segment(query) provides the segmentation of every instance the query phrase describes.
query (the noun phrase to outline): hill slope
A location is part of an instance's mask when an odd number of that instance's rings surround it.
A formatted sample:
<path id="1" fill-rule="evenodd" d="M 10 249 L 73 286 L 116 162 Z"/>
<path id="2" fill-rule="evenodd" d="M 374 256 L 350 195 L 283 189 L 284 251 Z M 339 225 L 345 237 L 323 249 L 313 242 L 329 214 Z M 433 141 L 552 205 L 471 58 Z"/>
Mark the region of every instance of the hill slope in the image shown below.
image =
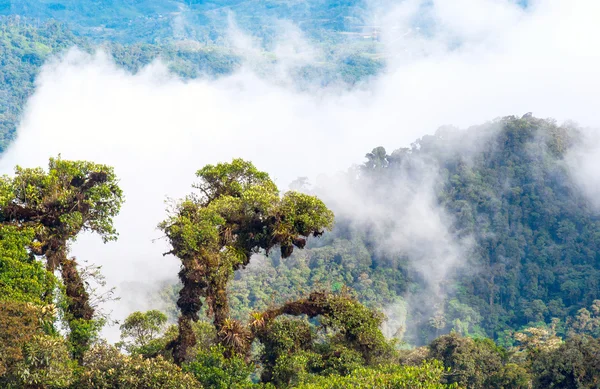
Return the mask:
<path id="1" fill-rule="evenodd" d="M 463 131 L 440 129 L 435 135 L 422 137 L 409 149 L 400 149 L 388 155 L 381 147 L 366 155 L 369 161 L 349 177 L 353 188 L 361 188 L 360 198 L 365 207 L 382 203 L 392 217 L 384 220 L 387 233 L 382 233 L 381 221 L 357 219 L 356 215 L 333 203 L 338 220 L 335 231 L 305 253 L 294 256 L 290 259 L 267 258 L 261 268 L 249 269 L 233 286 L 234 302 L 242 312 L 273 295 L 283 300 L 315 287 L 337 290 L 347 286 L 356 291 L 362 301 L 372 306 L 387 307 L 388 316 L 408 315 L 409 327 L 418 330 L 406 333 L 406 339 L 412 343 L 422 344 L 451 329 L 462 333 L 502 338 L 508 330 L 518 329 L 532 323 L 550 323 L 553 317 L 560 319 L 559 333 L 579 309 L 590 306 L 599 297 L 600 271 L 600 218 L 575 185 L 565 158 L 581 138 L 575 128 L 561 127 L 550 121 L 527 117 L 521 118 L 510 117 Z M 417 196 L 424 195 L 422 183 L 430 179 L 433 169 L 435 179 L 431 186 L 435 194 L 435 202 L 447 219 L 448 238 L 431 236 L 427 245 L 435 245 L 436 238 L 444 245 L 452 245 L 451 241 L 466 242 L 457 252 L 458 259 L 451 265 L 435 287 L 442 297 L 441 301 L 427 298 L 433 293 L 431 273 L 443 265 L 445 250 L 431 251 L 415 247 L 423 242 L 407 240 L 393 250 L 383 249 L 385 242 L 403 233 L 398 226 L 406 221 L 402 215 L 409 212 L 414 203 L 404 201 L 398 187 L 418 187 Z M 441 255 L 427 268 L 418 263 L 437 253 Z M 327 191 L 315 187 L 315 191 L 327 199 Z M 398 300 L 408 302 L 408 312 L 403 312 L 405 305 Z"/>

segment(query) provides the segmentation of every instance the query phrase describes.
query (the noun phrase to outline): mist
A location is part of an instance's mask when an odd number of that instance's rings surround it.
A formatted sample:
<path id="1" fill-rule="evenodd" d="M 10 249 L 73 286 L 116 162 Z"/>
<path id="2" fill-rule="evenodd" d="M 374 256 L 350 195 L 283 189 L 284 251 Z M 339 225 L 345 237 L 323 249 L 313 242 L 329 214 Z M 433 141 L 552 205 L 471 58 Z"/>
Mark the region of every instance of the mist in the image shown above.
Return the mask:
<path id="1" fill-rule="evenodd" d="M 0 160 L 0 173 L 10 174 L 16 164 L 26 167 L 45 166 L 49 157 L 60 155 L 66 159 L 85 159 L 114 166 L 127 201 L 115 222 L 120 241 L 104 245 L 96 236 L 82 236 L 71 250 L 78 260 L 101 264 L 110 286 L 115 286 L 122 300 L 107 307 L 120 320 L 130 312 L 154 306 L 146 296 L 177 276 L 179 260 L 161 254 L 168 250 L 155 226 L 165 217 L 165 199 L 182 197 L 191 190 L 195 171 L 205 165 L 238 157 L 253 161 L 259 169 L 269 172 L 282 190 L 297 177 L 331 176 L 363 161 L 364 154 L 380 144 L 391 150 L 404 146 L 445 124 L 466 127 L 502 116 L 530 112 L 539 117 L 553 117 L 559 121 L 574 120 L 587 127 L 600 127 L 597 97 L 600 86 L 600 46 L 596 44 L 600 29 L 596 19 L 600 6 L 595 0 L 536 0 L 523 9 L 509 0 L 415 1 L 373 2 L 366 16 L 381 27 L 386 70 L 354 89 L 332 87 L 300 92 L 289 77 L 296 60 L 303 65 L 319 59 L 319 47 L 310 45 L 298 28 L 283 20 L 276 53 L 280 58 L 270 78 L 254 59 L 260 50 L 239 28 L 232 27 L 231 40 L 245 54 L 246 64 L 233 74 L 216 79 L 183 80 L 170 73 L 166 64 L 157 61 L 134 75 L 116 66 L 105 53 L 86 54 L 75 48 L 46 64 L 37 79 L 36 92 L 28 101 L 18 132 L 18 138 Z M 413 252 L 435 295 L 447 274 L 460 263 L 469 241 L 455 241 L 449 231 L 451 222 L 433 200 L 434 172 L 418 186 L 405 186 L 403 181 L 394 182 L 400 194 L 391 204 L 369 204 L 352 187 L 332 185 L 322 195 L 334 209 L 359 223 L 365 219 L 389 218 L 388 205 L 397 205 L 396 215 L 402 215 L 403 230 L 381 235 L 382 249 Z M 593 176 L 595 158 L 582 159 L 584 178 Z M 113 326 L 104 332 L 114 342 L 119 333 Z M 418 253 L 426 245 L 429 251 Z"/>

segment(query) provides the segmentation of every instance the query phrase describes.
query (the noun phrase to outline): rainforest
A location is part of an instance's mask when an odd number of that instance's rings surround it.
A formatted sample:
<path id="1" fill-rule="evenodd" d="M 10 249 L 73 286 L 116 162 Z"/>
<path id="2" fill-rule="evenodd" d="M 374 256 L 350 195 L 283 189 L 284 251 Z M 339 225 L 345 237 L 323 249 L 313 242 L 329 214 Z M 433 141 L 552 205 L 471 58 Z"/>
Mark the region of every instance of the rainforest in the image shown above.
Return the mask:
<path id="1" fill-rule="evenodd" d="M 599 53 L 593 39 L 600 31 L 593 16 L 600 6 L 588 0 L 570 2 L 493 0 L 467 1 L 259 1 L 0 0 L 0 387 L 45 389 L 114 388 L 448 388 L 477 389 L 600 388 L 600 142 L 597 104 Z"/>

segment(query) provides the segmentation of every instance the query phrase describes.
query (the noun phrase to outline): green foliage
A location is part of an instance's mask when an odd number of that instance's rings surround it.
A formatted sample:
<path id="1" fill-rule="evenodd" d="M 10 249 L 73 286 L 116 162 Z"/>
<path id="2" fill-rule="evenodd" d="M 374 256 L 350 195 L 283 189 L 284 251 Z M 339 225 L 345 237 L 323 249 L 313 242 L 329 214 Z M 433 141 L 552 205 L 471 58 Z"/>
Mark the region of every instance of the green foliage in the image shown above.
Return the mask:
<path id="1" fill-rule="evenodd" d="M 71 318 L 68 323 L 70 332 L 69 332 L 68 337 L 71 354 L 77 358 L 83 355 L 89 348 L 91 343 L 98 339 L 100 331 L 104 324 L 102 320 L 75 319 Z"/>
<path id="2" fill-rule="evenodd" d="M 28 302 L 39 305 L 47 305 L 52 297 L 52 292 L 56 286 L 56 278 L 44 268 L 43 264 L 30 255 L 27 249 L 32 243 L 35 232 L 30 228 L 22 230 L 12 226 L 6 226 L 0 225 L 0 300 L 24 302 Z"/>
<path id="3" fill-rule="evenodd" d="M 343 344 L 354 349 L 361 354 L 367 364 L 382 363 L 393 355 L 392 345 L 386 340 L 380 329 L 383 319 L 382 315 L 364 306 L 356 300 L 348 298 L 343 295 L 333 295 L 328 300 L 329 305 L 327 314 L 323 315 L 321 322 L 322 325 L 338 332 L 340 337 L 339 341 Z"/>
<path id="4" fill-rule="evenodd" d="M 304 381 L 310 374 L 346 374 L 358 367 L 386 362 L 396 357 L 391 343 L 387 342 L 378 327 L 382 318 L 376 313 L 368 309 L 347 295 L 336 295 L 313 291 L 308 298 L 288 302 L 276 309 L 253 313 L 250 325 L 252 331 L 259 339 L 263 347 L 260 357 L 263 367 L 261 378 L 263 382 L 271 382 L 278 386 L 295 384 Z M 306 315 L 311 319 L 319 317 L 319 327 L 300 319 L 276 318 L 283 314 L 299 316 Z"/>
<path id="5" fill-rule="evenodd" d="M 312 352 L 315 335 L 314 330 L 305 320 L 283 318 L 279 320 L 276 320 L 260 338 L 263 348 L 260 356 L 260 360 L 263 365 L 263 370 L 261 378 L 263 382 L 272 382 L 277 386 L 297 382 L 300 378 L 309 373 L 309 361 L 319 355 Z"/>
<path id="6" fill-rule="evenodd" d="M 234 389 L 251 388 L 255 386 L 250 380 L 250 374 L 254 371 L 255 367 L 245 362 L 243 358 L 236 356 L 229 358 L 225 358 L 224 353 L 224 347 L 217 345 L 208 348 L 199 350 L 192 361 L 183 366 L 183 371 L 190 373 L 206 388 L 223 389 Z"/>
<path id="7" fill-rule="evenodd" d="M 568 340 L 557 348 L 537 353 L 531 361 L 531 369 L 535 378 L 534 383 L 534 387 L 539 389 L 546 388 L 577 389 L 589 388 L 590 389 L 600 387 L 600 339 L 594 339 L 587 336 L 576 336 Z"/>
<path id="8" fill-rule="evenodd" d="M 0 301 L 0 386 L 8 388 L 66 388 L 71 384 L 73 364 L 70 358 L 66 340 L 58 335 L 45 333 L 49 323 L 54 322 L 56 313 L 53 306 L 42 307 L 29 303 L 6 301 Z"/>
<path id="9" fill-rule="evenodd" d="M 428 177 L 419 166 L 426 166 L 425 173 L 433 171 L 440 177 L 435 185 L 437 201 L 449 218 L 451 235 L 457 239 L 472 238 L 472 249 L 463 253 L 464 264 L 443 287 L 449 297 L 433 314 L 430 306 L 410 305 L 410 325 L 420 331 L 407 331 L 405 341 L 417 345 L 427 344 L 435 337 L 453 330 L 462 334 L 499 339 L 509 332 L 544 323 L 549 326 L 554 317 L 561 321 L 556 326 L 559 335 L 582 333 L 597 336 L 597 316 L 592 307 L 599 296 L 600 273 L 597 254 L 600 250 L 600 226 L 594 209 L 573 184 L 573 177 L 563 161 L 570 149 L 582 139 L 577 128 L 531 117 L 507 117 L 462 131 L 445 128 L 416 141 L 412 148 L 397 150 L 389 154 L 380 147 L 367 154 L 366 164 L 351 178 L 366 201 L 383 202 L 394 198 L 394 186 L 406 179 L 417 182 Z M 275 304 L 299 297 L 313 289 L 331 290 L 346 287 L 355 291 L 359 301 L 372 308 L 379 308 L 402 301 L 403 296 L 425 292 L 428 285 L 415 273 L 411 264 L 415 260 L 406 253 L 389 253 L 380 251 L 382 225 L 360 224 L 338 217 L 334 230 L 319 241 L 287 259 L 274 255 L 263 260 L 259 269 L 247 269 L 231 283 L 232 316 L 241 319 L 253 310 L 265 310 L 268 302 Z M 399 204 L 391 211 L 402 212 Z"/>
<path id="10" fill-rule="evenodd" d="M 419 366 L 408 366 L 390 365 L 377 368 L 363 368 L 357 369 L 347 376 L 342 376 L 334 375 L 322 377 L 316 376 L 311 377 L 308 381 L 295 387 L 303 389 L 334 389 L 357 388 L 372 389 L 370 388 L 393 389 L 433 389 L 458 388 L 457 384 L 444 384 L 440 382 L 447 371 L 439 361 L 424 362 Z"/>
<path id="11" fill-rule="evenodd" d="M 85 283 L 78 271 L 76 261 L 67 257 L 69 243 L 75 240 L 80 232 L 93 232 L 99 234 L 105 242 L 116 239 L 117 233 L 113 226 L 113 219 L 118 213 L 123 200 L 122 192 L 112 168 L 107 166 L 85 161 L 69 161 L 51 158 L 47 172 L 41 168 L 15 168 L 15 176 L 11 178 L 5 176 L 0 178 L 0 228 L 7 226 L 33 232 L 32 240 L 28 246 L 32 253 L 44 256 L 47 270 L 52 272 L 59 267 L 65 288 L 66 311 L 64 316 L 69 324 L 71 331 L 69 337 L 74 355 L 80 358 L 102 325 L 102 321 L 94 319 L 94 310 L 91 305 Z M 52 294 L 45 293 L 46 298 Z"/>
<path id="12" fill-rule="evenodd" d="M 13 387 L 18 388 L 22 387 L 27 388 L 69 388 L 73 380 L 73 371 L 75 364 L 70 358 L 67 342 L 63 338 L 59 337 L 44 335 L 35 335 L 27 344 L 23 346 L 23 358 L 15 367 L 12 373 L 4 383 L 9 388 Z"/>
<path id="13" fill-rule="evenodd" d="M 146 312 L 134 312 L 129 315 L 120 327 L 121 333 L 121 339 L 120 346 L 131 353 L 135 350 L 146 348 L 151 342 L 164 332 L 168 318 L 165 314 L 157 310 L 151 310 Z"/>
<path id="14" fill-rule="evenodd" d="M 501 367 L 500 371 L 499 371 L 490 377 L 487 381 L 488 388 L 493 389 L 528 389 L 532 387 L 531 380 L 531 376 L 525 368 L 514 363 L 509 363 Z"/>
<path id="15" fill-rule="evenodd" d="M 436 155 L 444 182 L 438 194 L 440 203 L 455 216 L 456 234 L 473 234 L 478 247 L 467 259 L 486 270 L 480 274 L 458 273 L 452 290 L 456 292 L 433 317 L 421 317 L 418 308 L 408 313 L 422 323 L 424 341 L 438 331 L 457 330 L 433 341 L 427 351 L 423 348 L 398 355 L 380 332 L 383 317 L 358 301 L 377 306 L 393 301 L 408 290 L 418 290 L 420 281 L 407 271 L 409 258 L 375 252 L 373 236 L 366 231 L 352 231 L 343 219 L 318 245 L 290 256 L 292 247 L 305 247 L 305 238 L 331 226 L 334 217 L 317 197 L 290 192 L 281 196 L 269 177 L 244 160 L 208 166 L 198 172 L 197 193 L 179 202 L 163 227 L 183 265 L 181 276 L 184 286 L 182 310 L 189 318 L 195 347 L 189 347 L 182 371 L 169 361 L 171 347 L 183 334 L 174 327 L 164 329 L 166 317 L 159 312 L 134 313 L 121 327 L 130 357 L 104 344 L 85 351 L 98 330 L 99 321 L 70 316 L 69 344 L 52 329 L 57 309 L 48 303 L 57 282 L 32 253 L 43 253 L 54 239 L 61 244 L 74 240 L 80 230 L 97 231 L 106 241 L 117 237 L 111 222 L 123 199 L 112 171 L 91 163 L 51 160 L 50 169 L 18 169 L 15 178 L 0 178 L 0 387 L 110 388 L 262 387 L 248 378 L 261 372 L 264 386 L 292 387 L 487 388 L 596 388 L 600 383 L 600 348 L 597 338 L 599 313 L 595 273 L 596 222 L 589 212 L 587 203 L 557 181 L 569 179 L 561 160 L 576 137 L 576 131 L 532 118 L 505 118 L 491 127 L 483 127 L 480 148 L 465 157 L 444 151 L 446 142 L 459 142 L 467 136 L 443 132 L 420 140 L 415 148 L 387 155 L 383 149 L 375 149 L 358 176 L 385 187 L 384 180 L 392 180 L 402 164 Z M 64 286 L 71 304 L 87 292 L 65 252 L 59 262 L 64 279 L 78 282 Z M 253 253 L 278 247 L 282 249 L 263 259 L 259 270 L 248 268 L 232 281 L 235 271 L 244 269 Z M 216 325 L 196 321 L 203 300 Z M 316 292 L 299 299 L 306 291 L 322 285 L 343 293 Z M 508 351 L 482 336 L 501 336 Z M 98 170 L 107 176 L 88 189 Z M 67 355 L 84 355 L 79 367 Z M 253 311 L 248 325 L 241 323 Z M 251 361 L 257 356 L 258 370 Z M 351 288 L 357 299 L 346 293 Z M 557 334 L 571 337 L 563 341 Z M 234 310 L 229 316 L 229 302 Z"/>
<path id="16" fill-rule="evenodd" d="M 117 184 L 117 180 L 112 167 L 85 161 L 67 161 L 60 158 L 50 158 L 47 172 L 40 168 L 22 168 L 17 166 L 12 180 L 4 178 L 2 182 L 3 192 L 10 189 L 12 197 L 3 197 L 4 208 L 0 214 L 0 221 L 9 223 L 14 222 L 29 223 L 28 216 L 38 216 L 42 222 L 33 224 L 38 239 L 47 239 L 58 234 L 62 237 L 72 239 L 81 231 L 90 231 L 99 234 L 105 242 L 116 239 L 117 235 L 112 223 L 113 219 L 118 213 L 123 200 L 122 192 Z M 60 223 L 60 231 L 52 231 L 52 223 Z M 41 218 L 42 214 L 46 219 Z"/>
<path id="17" fill-rule="evenodd" d="M 40 324 L 41 314 L 41 310 L 37 307 L 29 303 L 6 301 L 0 301 L 0 379 L 4 379 L 3 377 L 15 371 L 14 366 L 24 360 L 23 347 L 36 336 L 43 334 Z"/>
<path id="18" fill-rule="evenodd" d="M 348 0 L 332 2 L 310 0 L 302 4 L 270 0 L 249 3 L 235 0 L 218 0 L 211 2 L 192 0 L 147 0 L 127 1 L 123 0 L 98 2 L 91 0 L 60 0 L 32 2 L 25 0 L 13 0 L 7 3 L 0 3 L 0 14 L 8 15 L 15 14 L 37 20 L 53 19 L 68 23 L 78 35 L 87 36 L 95 40 L 108 40 L 126 43 L 178 41 L 184 43 L 225 44 L 229 13 L 235 14 L 236 24 L 249 33 L 255 35 L 266 46 L 274 46 L 278 30 L 276 20 L 288 20 L 300 26 L 308 36 L 316 41 L 337 43 L 347 41 L 352 37 L 364 46 L 361 27 L 366 23 L 362 17 L 361 8 L 366 6 L 362 0 Z M 360 58 L 348 56 L 347 61 L 351 68 L 361 68 L 369 65 L 362 63 Z M 346 35 L 339 34 L 340 31 L 347 31 Z"/>
<path id="19" fill-rule="evenodd" d="M 168 218 L 159 225 L 169 240 L 172 247 L 170 253 L 176 255 L 182 262 L 183 268 L 179 275 L 183 285 L 177 304 L 182 314 L 179 323 L 180 333 L 174 347 L 174 356 L 177 363 L 181 363 L 187 357 L 187 349 L 195 343 L 190 322 L 197 321 L 203 297 L 207 300 L 218 337 L 229 354 L 247 354 L 251 344 L 251 335 L 239 321 L 230 318 L 227 286 L 235 271 L 248 264 L 253 254 L 262 251 L 268 253 L 273 247 L 279 246 L 282 257 L 290 257 L 294 247 L 304 248 L 308 235 L 320 236 L 324 230 L 333 226 L 333 214 L 317 197 L 296 193 L 287 193 L 281 198 L 277 188 L 266 173 L 258 171 L 251 163 L 240 159 L 235 159 L 230 163 L 207 165 L 196 173 L 200 180 L 194 187 L 201 193 L 191 195 L 177 204 Z"/>
<path id="20" fill-rule="evenodd" d="M 51 21 L 35 27 L 17 18 L 10 18 L 0 17 L 0 63 L 2 67 L 0 74 L 0 152 L 1 154 L 16 135 L 17 124 L 26 101 L 33 92 L 34 88 L 34 81 L 43 63 L 54 53 L 60 52 L 81 41 L 76 37 L 61 24 Z"/>
<path id="21" fill-rule="evenodd" d="M 587 308 L 582 308 L 577 311 L 577 315 L 569 320 L 567 320 L 567 335 L 571 336 L 578 335 L 589 335 L 596 338 L 600 338 L 600 300 L 594 300 L 591 307 L 591 313 Z"/>
<path id="22" fill-rule="evenodd" d="M 430 357 L 442 361 L 444 365 L 450 369 L 450 373 L 446 376 L 446 382 L 451 383 L 456 383 L 463 387 L 475 389 L 491 388 L 491 380 L 496 380 L 495 376 L 502 374 L 503 370 L 504 350 L 498 347 L 490 340 L 475 340 L 471 338 L 461 337 L 455 333 L 443 336 L 433 341 L 430 345 Z"/>
<path id="23" fill-rule="evenodd" d="M 115 388 L 126 389 L 137 389 L 141 388 L 152 389 L 183 389 L 202 388 L 201 384 L 190 375 L 182 372 L 180 368 L 160 357 L 145 359 L 138 355 L 128 356 L 121 354 L 116 348 L 103 344 L 98 344 L 90 349 L 84 356 L 81 369 L 72 387 L 79 389 L 111 389 Z"/>
<path id="24" fill-rule="evenodd" d="M 14 138 L 24 105 L 33 92 L 35 79 L 42 65 L 51 58 L 74 46 L 89 52 L 99 48 L 109 53 L 117 64 L 126 70 L 134 73 L 158 58 L 165 62 L 172 72 L 185 79 L 220 76 L 231 73 L 241 65 L 243 54 L 232 50 L 224 37 L 227 33 L 227 15 L 212 9 L 214 3 L 196 4 L 193 9 L 170 0 L 133 2 L 117 1 L 100 5 L 93 1 L 62 1 L 34 3 L 20 0 L 0 8 L 0 19 L 0 61 L 3 71 L 0 75 L 0 154 Z M 307 8 L 302 6 L 290 7 L 276 2 L 264 7 L 256 3 L 225 2 L 229 6 L 248 8 L 236 17 L 246 19 L 245 11 L 255 15 L 245 22 L 245 27 L 264 41 L 266 51 L 274 49 L 271 39 L 278 32 L 265 26 L 274 24 L 270 21 L 256 29 L 256 19 L 265 19 L 264 14 L 277 10 L 287 21 L 292 8 L 301 13 L 299 21 L 313 36 L 321 38 L 311 43 L 322 47 L 325 58 L 316 65 L 299 65 L 290 72 L 299 89 L 309 85 L 346 84 L 351 85 L 379 72 L 383 67 L 384 61 L 376 56 L 378 43 L 345 38 L 339 34 L 321 26 L 316 29 L 314 23 L 321 24 L 321 19 L 312 15 L 323 12 L 337 21 L 341 15 L 334 10 L 340 6 L 345 14 L 350 8 L 346 4 L 336 3 L 330 7 L 317 1 L 306 15 Z M 278 61 L 273 53 L 264 56 L 256 71 L 269 78 Z M 174 38 L 173 26 L 182 26 Z"/>

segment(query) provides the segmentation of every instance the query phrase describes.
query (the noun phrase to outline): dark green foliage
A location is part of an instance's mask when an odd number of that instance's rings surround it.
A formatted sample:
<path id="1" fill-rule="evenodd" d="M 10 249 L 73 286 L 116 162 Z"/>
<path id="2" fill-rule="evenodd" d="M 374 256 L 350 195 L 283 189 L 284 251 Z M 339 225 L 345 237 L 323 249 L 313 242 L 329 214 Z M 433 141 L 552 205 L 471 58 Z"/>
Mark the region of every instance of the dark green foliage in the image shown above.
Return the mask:
<path id="1" fill-rule="evenodd" d="M 555 349 L 538 353 L 531 359 L 531 368 L 535 377 L 534 384 L 535 388 L 587 389 L 600 388 L 600 339 L 596 339 L 586 336 L 578 336 L 569 339 L 559 347 Z"/>
<path id="2" fill-rule="evenodd" d="M 488 378 L 502 367 L 502 356 L 489 344 L 482 342 L 478 342 L 470 338 L 464 338 L 454 333 L 440 337 L 430 344 L 430 353 L 431 357 L 441 360 L 445 366 L 450 367 L 451 373 L 447 379 L 450 382 L 456 382 L 461 385 L 476 389 L 487 387 L 485 384 Z"/>
<path id="3" fill-rule="evenodd" d="M 456 383 L 463 387 L 475 389 L 501 388 L 528 388 L 530 379 L 525 369 L 513 364 L 504 364 L 508 358 L 507 352 L 489 339 L 475 339 L 458 336 L 455 332 L 436 339 L 429 346 L 429 357 L 440 360 L 450 371 L 446 376 L 445 381 L 449 383 Z"/>
<path id="4" fill-rule="evenodd" d="M 493 389 L 527 389 L 531 388 L 531 376 L 525 368 L 514 363 L 509 363 L 501 367 L 501 369 L 490 377 L 487 381 L 488 388 Z"/>
<path id="5" fill-rule="evenodd" d="M 361 193 L 367 201 L 393 203 L 395 186 L 408 180 L 412 183 L 427 178 L 421 173 L 433 171 L 439 179 L 435 183 L 436 199 L 450 217 L 450 232 L 455 239 L 473 238 L 473 249 L 463 252 L 463 264 L 442 287 L 449 297 L 433 317 L 431 307 L 415 305 L 409 313 L 411 324 L 420 331 L 407 332 L 405 340 L 413 344 L 425 344 L 437 336 L 452 331 L 499 339 L 512 329 L 520 329 L 532 323 L 550 323 L 553 317 L 560 319 L 559 334 L 564 336 L 567 331 L 594 334 L 598 328 L 592 307 L 600 292 L 600 271 L 598 255 L 600 251 L 600 222 L 596 212 L 574 183 L 564 156 L 583 140 L 577 128 L 531 117 L 508 117 L 462 131 L 443 127 L 433 135 L 420 138 L 410 149 L 399 149 L 389 154 L 381 147 L 367 154 L 367 160 L 354 179 L 353 188 L 365 188 Z M 266 309 L 265 301 L 284 302 L 314 288 L 337 290 L 344 286 L 356 291 L 359 300 L 371 307 L 381 307 L 395 303 L 404 296 L 417 294 L 427 288 L 422 276 L 416 273 L 410 265 L 416 259 L 405 253 L 391 254 L 380 251 L 381 238 L 372 231 L 381 231 L 381 226 L 358 225 L 340 215 L 332 233 L 326 235 L 315 245 L 286 259 L 275 256 L 265 259 L 259 270 L 247 269 L 232 285 L 231 300 L 235 317 L 244 317 L 248 311 Z M 396 204 L 394 212 L 402 213 L 401 205 Z"/>

